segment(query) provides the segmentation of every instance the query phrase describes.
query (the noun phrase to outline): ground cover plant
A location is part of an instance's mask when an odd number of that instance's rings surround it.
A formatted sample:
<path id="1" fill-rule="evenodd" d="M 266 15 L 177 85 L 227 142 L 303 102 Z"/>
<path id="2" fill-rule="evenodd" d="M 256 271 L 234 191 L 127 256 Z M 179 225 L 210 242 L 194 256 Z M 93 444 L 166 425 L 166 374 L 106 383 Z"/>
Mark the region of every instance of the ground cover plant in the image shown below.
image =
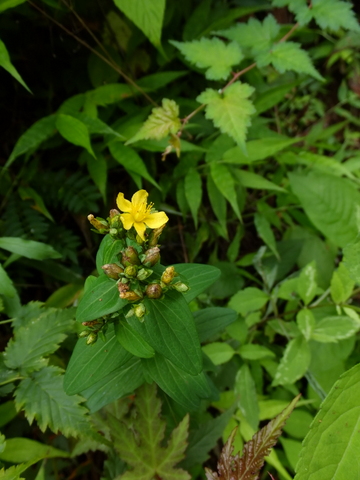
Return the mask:
<path id="1" fill-rule="evenodd" d="M 1 349 L 0 372 L 0 479 L 94 478 L 111 479 L 267 478 L 304 480 L 357 478 L 359 395 L 360 266 L 359 219 L 360 196 L 359 117 L 359 6 L 343 0 L 184 0 L 44 1 L 0 0 L 0 68 L 3 127 L 0 180 L 1 209 L 0 266 Z"/>

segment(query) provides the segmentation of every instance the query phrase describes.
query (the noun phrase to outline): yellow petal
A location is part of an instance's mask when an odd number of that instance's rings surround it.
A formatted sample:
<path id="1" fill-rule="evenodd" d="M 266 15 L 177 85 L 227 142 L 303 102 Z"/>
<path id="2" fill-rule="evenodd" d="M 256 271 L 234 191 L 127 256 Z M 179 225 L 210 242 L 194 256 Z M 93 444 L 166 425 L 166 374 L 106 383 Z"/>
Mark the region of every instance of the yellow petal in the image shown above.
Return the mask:
<path id="1" fill-rule="evenodd" d="M 145 235 L 144 235 L 146 228 L 145 224 L 142 222 L 135 222 L 134 225 L 134 227 L 137 233 L 144 242 L 145 240 Z"/>
<path id="2" fill-rule="evenodd" d="M 117 197 L 117 198 L 116 202 L 119 209 L 120 210 L 124 212 L 130 212 L 132 207 L 132 206 L 130 201 L 125 199 L 123 193 L 119 193 Z"/>
<path id="3" fill-rule="evenodd" d="M 161 227 L 163 225 L 169 220 L 167 216 L 164 212 L 158 212 L 150 214 L 144 218 L 144 221 L 148 227 L 153 229 Z"/>
<path id="4" fill-rule="evenodd" d="M 120 218 L 124 228 L 127 230 L 128 230 L 133 226 L 134 222 L 132 215 L 128 213 L 125 213 L 120 216 Z"/>
<path id="5" fill-rule="evenodd" d="M 145 190 L 139 190 L 133 195 L 131 201 L 133 206 L 137 206 L 142 205 L 147 203 L 148 192 Z"/>

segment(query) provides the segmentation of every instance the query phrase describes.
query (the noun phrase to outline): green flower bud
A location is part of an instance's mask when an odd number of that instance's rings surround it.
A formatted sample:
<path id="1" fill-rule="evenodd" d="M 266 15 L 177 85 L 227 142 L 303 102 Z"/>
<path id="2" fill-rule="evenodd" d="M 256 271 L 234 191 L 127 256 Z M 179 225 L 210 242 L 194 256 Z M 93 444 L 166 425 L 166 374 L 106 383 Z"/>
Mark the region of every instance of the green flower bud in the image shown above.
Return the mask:
<path id="1" fill-rule="evenodd" d="M 149 277 L 153 272 L 153 271 L 149 269 L 142 268 L 138 271 L 137 278 L 138 280 L 143 281 Z"/>
<path id="2" fill-rule="evenodd" d="M 184 293 L 188 291 L 189 290 L 189 286 L 182 282 L 176 282 L 175 284 L 171 285 L 171 289 L 172 288 L 176 290 L 181 293 Z"/>
<path id="3" fill-rule="evenodd" d="M 101 267 L 104 271 L 106 275 L 110 278 L 118 280 L 117 279 L 119 278 L 119 274 L 123 272 L 125 270 L 118 265 L 114 263 L 111 264 L 106 264 Z"/>
<path id="4" fill-rule="evenodd" d="M 81 331 L 78 335 L 79 338 L 83 338 L 88 336 L 91 332 L 88 330 L 85 330 Z"/>
<path id="5" fill-rule="evenodd" d="M 145 252 L 145 257 L 142 263 L 145 267 L 151 267 L 155 265 L 160 259 L 160 250 L 157 246 L 149 249 Z"/>
<path id="6" fill-rule="evenodd" d="M 157 245 L 159 237 L 160 237 L 162 232 L 166 225 L 166 223 L 160 227 L 152 230 L 149 236 L 149 240 L 148 243 L 149 247 L 154 247 Z"/>
<path id="7" fill-rule="evenodd" d="M 137 292 L 129 290 L 129 291 L 124 292 L 120 293 L 120 298 L 125 299 L 129 301 L 137 301 L 141 299 L 143 297 L 138 294 L 141 292 Z"/>
<path id="8" fill-rule="evenodd" d="M 149 297 L 147 298 L 155 299 L 159 299 L 162 295 L 163 292 L 161 287 L 159 284 L 153 283 L 154 284 L 149 284 L 146 289 L 145 294 Z"/>
<path id="9" fill-rule="evenodd" d="M 95 332 L 91 332 L 88 336 L 86 342 L 87 346 L 88 345 L 94 344 L 97 340 L 97 334 Z"/>
<path id="10" fill-rule="evenodd" d="M 133 265 L 130 265 L 125 268 L 124 272 L 126 276 L 132 278 L 136 277 L 138 271 L 137 266 Z"/>
<path id="11" fill-rule="evenodd" d="M 134 311 L 135 315 L 138 319 L 142 319 L 144 316 L 146 312 L 146 309 L 143 303 L 139 303 L 141 304 L 135 306 Z"/>
<path id="12" fill-rule="evenodd" d="M 134 316 L 135 312 L 135 309 L 133 308 L 131 308 L 125 316 L 125 318 L 129 318 L 133 316 Z"/>
<path id="13" fill-rule="evenodd" d="M 178 275 L 175 271 L 175 268 L 172 266 L 170 266 L 166 268 L 161 277 L 161 281 L 165 284 L 167 285 L 172 281 L 174 277 Z"/>
<path id="14" fill-rule="evenodd" d="M 93 214 L 89 214 L 87 218 L 94 228 L 96 228 L 101 233 L 105 233 L 109 231 L 109 227 L 108 223 L 105 219 L 98 217 L 95 218 Z"/>
<path id="15" fill-rule="evenodd" d="M 121 252 L 121 263 L 126 267 L 130 265 L 140 265 L 140 262 L 137 251 L 132 247 L 130 246 Z"/>

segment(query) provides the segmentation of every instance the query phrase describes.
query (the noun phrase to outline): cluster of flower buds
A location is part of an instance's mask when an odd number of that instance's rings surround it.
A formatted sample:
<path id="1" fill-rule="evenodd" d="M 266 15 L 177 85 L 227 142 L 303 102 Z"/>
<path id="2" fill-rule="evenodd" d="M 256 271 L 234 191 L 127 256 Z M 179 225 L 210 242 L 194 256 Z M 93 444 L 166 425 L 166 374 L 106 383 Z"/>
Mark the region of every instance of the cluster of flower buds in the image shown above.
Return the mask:
<path id="1" fill-rule="evenodd" d="M 87 328 L 79 333 L 79 338 L 87 338 L 86 343 L 87 345 L 91 345 L 95 343 L 97 340 L 99 333 L 105 333 L 106 325 L 106 319 L 104 318 L 103 318 L 95 320 L 82 322 L 82 325 Z"/>
<path id="2" fill-rule="evenodd" d="M 109 234 L 115 239 L 120 239 L 125 237 L 125 232 L 120 217 L 120 212 L 116 209 L 111 209 L 109 215 L 110 216 L 106 219 L 100 217 L 96 217 L 92 214 L 88 215 L 88 219 L 91 224 L 98 233 L 103 234 Z"/>

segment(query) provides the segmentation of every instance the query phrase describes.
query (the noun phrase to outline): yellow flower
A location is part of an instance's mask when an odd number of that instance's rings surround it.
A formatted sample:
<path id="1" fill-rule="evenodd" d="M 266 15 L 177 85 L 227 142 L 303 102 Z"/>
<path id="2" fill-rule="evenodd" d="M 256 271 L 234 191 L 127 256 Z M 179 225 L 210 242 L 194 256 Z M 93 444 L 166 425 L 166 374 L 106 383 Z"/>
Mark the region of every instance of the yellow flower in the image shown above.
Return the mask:
<path id="1" fill-rule="evenodd" d="M 168 220 L 167 215 L 163 212 L 159 212 L 151 213 L 151 211 L 153 204 L 147 205 L 147 201 L 148 193 L 144 190 L 140 190 L 132 196 L 131 202 L 125 199 L 123 193 L 119 193 L 116 200 L 118 209 L 126 213 L 121 214 L 120 218 L 125 229 L 128 230 L 133 226 L 141 239 L 145 242 L 145 235 L 146 227 L 153 229 L 159 228 L 165 224 Z"/>

